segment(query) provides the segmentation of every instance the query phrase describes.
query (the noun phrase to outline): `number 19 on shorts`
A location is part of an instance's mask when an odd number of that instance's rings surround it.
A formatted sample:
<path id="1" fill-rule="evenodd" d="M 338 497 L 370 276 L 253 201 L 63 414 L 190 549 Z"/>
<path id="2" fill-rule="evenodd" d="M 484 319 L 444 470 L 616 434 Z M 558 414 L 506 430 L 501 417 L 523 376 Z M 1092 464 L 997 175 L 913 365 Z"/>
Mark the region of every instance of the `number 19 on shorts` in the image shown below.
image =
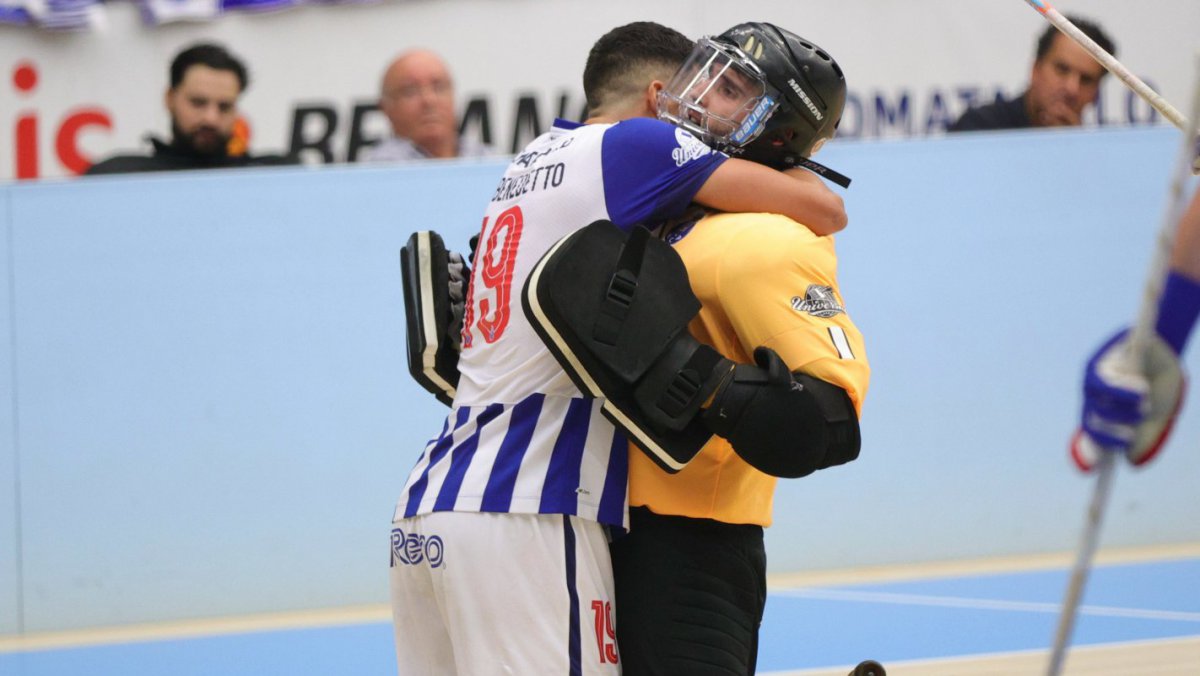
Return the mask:
<path id="1" fill-rule="evenodd" d="M 597 600 L 592 600 L 591 605 L 594 617 L 595 632 L 599 657 L 601 664 L 610 663 L 614 664 L 618 663 L 618 656 L 615 638 L 615 630 L 612 618 L 612 602 Z"/>

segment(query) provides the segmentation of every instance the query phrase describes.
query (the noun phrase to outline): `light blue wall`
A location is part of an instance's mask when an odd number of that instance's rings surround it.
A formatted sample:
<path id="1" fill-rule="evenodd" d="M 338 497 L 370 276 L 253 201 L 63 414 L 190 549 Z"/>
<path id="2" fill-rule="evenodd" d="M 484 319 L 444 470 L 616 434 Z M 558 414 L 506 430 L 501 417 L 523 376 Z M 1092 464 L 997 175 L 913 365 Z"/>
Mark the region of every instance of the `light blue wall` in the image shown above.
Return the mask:
<path id="1" fill-rule="evenodd" d="M 386 536 L 393 502 L 424 440 L 438 430 L 444 409 L 409 380 L 405 370 L 397 251 L 412 230 L 433 228 L 464 249 L 501 170 L 499 163 L 419 167 L 291 169 L 240 173 L 119 177 L 1 187 L 4 320 L 0 444 L 0 633 L 386 602 Z M 866 334 L 874 375 L 864 419 L 865 446 L 860 462 L 780 486 L 769 544 L 773 571 L 1074 549 L 1092 483 L 1069 468 L 1064 450 L 1078 403 L 1077 382 L 1083 356 L 1104 334 L 1133 315 L 1162 208 L 1177 134 L 1170 128 L 986 135 L 925 141 L 834 144 L 820 158 L 856 180 L 846 194 L 852 226 L 838 239 L 847 307 Z M 1118 475 L 1103 545 L 1200 541 L 1199 407 L 1192 401 L 1166 455 L 1148 470 Z M 9 494 L 19 478 L 20 504 Z"/>
<path id="2" fill-rule="evenodd" d="M 773 570 L 1054 551 L 1075 551 L 1094 484 L 1070 466 L 1065 450 L 1077 416 L 1080 373 L 1086 356 L 1115 328 L 1132 320 L 1140 301 L 1155 234 L 1161 225 L 1180 136 L 1173 128 L 1137 131 L 1006 132 L 910 142 L 830 148 L 830 164 L 845 168 L 856 180 L 847 197 L 852 225 L 839 239 L 841 279 L 849 310 L 865 334 L 873 371 L 864 416 L 864 448 L 860 460 L 840 470 L 780 485 L 776 526 L 767 532 Z M 1121 471 L 1114 481 L 1101 546 L 1127 546 L 1200 540 L 1200 405 L 1193 394 L 1182 413 L 1182 421 L 1160 459 L 1142 471 Z"/>
<path id="3" fill-rule="evenodd" d="M 16 440 L 13 413 L 15 386 L 13 379 L 13 326 L 11 314 L 11 277 L 12 261 L 9 243 L 11 232 L 9 210 L 11 195 L 9 191 L 0 189 L 0 225 L 4 226 L 0 238 L 0 260 L 4 261 L 5 274 L 0 275 L 0 299 L 3 309 L 0 313 L 0 424 L 0 634 L 16 632 L 19 628 L 20 606 L 18 563 L 20 545 L 18 527 L 18 498 Z"/>

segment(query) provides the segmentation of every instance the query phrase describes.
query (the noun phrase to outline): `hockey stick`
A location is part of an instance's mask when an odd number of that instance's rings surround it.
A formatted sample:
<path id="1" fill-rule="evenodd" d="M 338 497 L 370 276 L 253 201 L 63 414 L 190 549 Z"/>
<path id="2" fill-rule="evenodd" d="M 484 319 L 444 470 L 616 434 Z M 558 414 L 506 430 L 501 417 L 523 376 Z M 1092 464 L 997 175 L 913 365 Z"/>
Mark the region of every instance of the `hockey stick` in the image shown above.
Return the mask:
<path id="1" fill-rule="evenodd" d="M 1068 642 L 1072 633 L 1076 614 L 1098 542 L 1100 527 L 1106 507 L 1115 467 L 1114 453 L 1103 452 L 1099 459 L 1097 469 L 1097 480 L 1088 509 L 1084 532 L 1073 568 L 1057 626 L 1054 644 L 1047 673 L 1051 676 L 1056 676 L 1060 674 Z"/>
<path id="2" fill-rule="evenodd" d="M 1166 215 L 1158 233 L 1155 253 L 1147 278 L 1137 320 L 1130 331 L 1125 363 L 1122 370 L 1144 372 L 1144 356 L 1156 323 L 1159 300 L 1165 281 L 1178 224 L 1182 216 L 1186 199 L 1184 188 L 1187 175 L 1195 165 L 1196 148 L 1193 142 L 1200 130 L 1197 124 L 1200 120 L 1200 54 L 1198 54 L 1191 112 L 1193 123 L 1185 132 L 1184 142 L 1170 187 Z M 1099 459 L 1097 480 L 1087 515 L 1083 536 L 1063 603 L 1047 674 L 1057 676 L 1061 673 L 1066 650 L 1098 540 L 1101 525 L 1115 468 L 1115 453 L 1102 452 Z"/>
<path id="3" fill-rule="evenodd" d="M 1189 124 L 1180 112 L 1093 40 L 1085 34 L 1069 20 L 1047 2 L 1040 0 L 1025 0 L 1030 5 L 1045 17 L 1048 21 L 1090 53 L 1098 62 L 1122 81 L 1181 130 L 1186 130 Z"/>

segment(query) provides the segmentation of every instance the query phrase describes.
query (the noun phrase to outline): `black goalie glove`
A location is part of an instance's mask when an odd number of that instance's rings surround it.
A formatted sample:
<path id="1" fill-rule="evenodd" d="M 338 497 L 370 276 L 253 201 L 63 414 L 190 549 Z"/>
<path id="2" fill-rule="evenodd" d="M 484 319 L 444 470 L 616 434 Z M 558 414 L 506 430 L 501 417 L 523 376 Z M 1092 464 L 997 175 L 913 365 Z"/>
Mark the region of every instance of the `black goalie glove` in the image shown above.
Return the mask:
<path id="1" fill-rule="evenodd" d="M 759 347 L 753 352 L 757 366 L 737 365 L 717 390 L 711 404 L 703 414 L 703 420 L 714 433 L 730 441 L 737 453 L 749 464 L 770 475 L 793 478 L 806 475 L 814 471 L 854 460 L 859 455 L 860 437 L 856 412 L 848 395 L 840 388 L 803 373 L 791 373 L 776 352 L 767 347 Z"/>
<path id="2" fill-rule="evenodd" d="M 406 346 L 410 376 L 445 405 L 452 405 L 459 379 L 458 367 L 466 292 L 470 277 L 470 268 L 461 254 L 446 249 L 441 237 L 434 231 L 420 231 L 411 236 L 400 254 L 407 336 Z"/>

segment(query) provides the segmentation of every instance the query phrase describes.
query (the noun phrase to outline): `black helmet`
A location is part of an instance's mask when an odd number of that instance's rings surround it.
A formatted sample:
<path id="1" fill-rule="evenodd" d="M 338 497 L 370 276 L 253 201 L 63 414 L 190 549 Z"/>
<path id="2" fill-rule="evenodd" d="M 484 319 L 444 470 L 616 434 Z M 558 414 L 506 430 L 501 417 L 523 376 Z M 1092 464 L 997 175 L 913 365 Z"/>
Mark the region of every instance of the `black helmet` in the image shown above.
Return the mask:
<path id="1" fill-rule="evenodd" d="M 719 150 L 776 168 L 819 165 L 806 159 L 835 134 L 846 100 L 846 82 L 840 67 L 825 51 L 801 37 L 766 22 L 742 23 L 713 38 L 699 39 L 688 60 L 659 96 L 658 116 L 691 131 L 707 144 Z"/>

